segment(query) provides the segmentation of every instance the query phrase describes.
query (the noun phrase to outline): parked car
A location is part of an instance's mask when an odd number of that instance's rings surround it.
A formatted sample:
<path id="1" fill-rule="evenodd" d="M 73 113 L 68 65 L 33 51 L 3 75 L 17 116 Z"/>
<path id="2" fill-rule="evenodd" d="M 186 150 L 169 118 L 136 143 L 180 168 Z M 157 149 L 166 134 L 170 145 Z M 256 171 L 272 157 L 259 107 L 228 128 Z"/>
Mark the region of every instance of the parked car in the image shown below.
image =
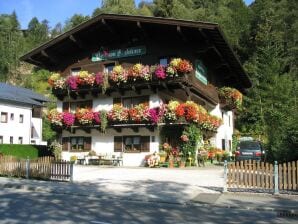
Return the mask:
<path id="1" fill-rule="evenodd" d="M 248 140 L 250 141 L 240 141 L 237 146 L 237 150 L 235 153 L 235 157 L 236 161 L 247 160 L 251 160 L 264 161 L 265 159 L 265 151 L 262 147 L 261 143 L 258 141 L 252 140 Z"/>

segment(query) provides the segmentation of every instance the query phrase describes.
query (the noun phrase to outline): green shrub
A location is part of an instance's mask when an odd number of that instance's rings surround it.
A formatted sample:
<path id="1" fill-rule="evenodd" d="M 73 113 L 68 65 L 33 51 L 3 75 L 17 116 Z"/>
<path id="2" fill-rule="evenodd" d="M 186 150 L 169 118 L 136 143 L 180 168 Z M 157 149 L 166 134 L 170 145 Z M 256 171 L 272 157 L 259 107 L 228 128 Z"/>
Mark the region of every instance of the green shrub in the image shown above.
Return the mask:
<path id="1" fill-rule="evenodd" d="M 27 145 L 9 144 L 0 144 L 0 153 L 2 153 L 4 155 L 10 155 L 19 158 L 28 158 L 33 159 L 38 158 L 38 149 L 33 145 Z"/>

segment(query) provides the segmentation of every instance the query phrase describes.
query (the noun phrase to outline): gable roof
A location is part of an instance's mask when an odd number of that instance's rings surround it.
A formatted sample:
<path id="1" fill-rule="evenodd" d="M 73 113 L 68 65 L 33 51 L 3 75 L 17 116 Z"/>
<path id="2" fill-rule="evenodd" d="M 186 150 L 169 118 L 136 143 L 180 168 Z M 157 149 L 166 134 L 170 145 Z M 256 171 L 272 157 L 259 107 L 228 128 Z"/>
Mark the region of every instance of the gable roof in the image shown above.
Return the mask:
<path id="1" fill-rule="evenodd" d="M 47 98 L 40 94 L 38 94 L 29 89 L 23 88 L 4 83 L 0 83 L 0 101 L 7 101 L 19 104 L 27 104 L 37 106 L 43 106 L 43 103 L 49 101 Z"/>
<path id="2" fill-rule="evenodd" d="M 214 23 L 175 19 L 155 17 L 124 15 L 110 14 L 100 14 L 47 42 L 24 55 L 20 59 L 27 62 L 53 71 L 60 70 L 61 64 L 65 64 L 77 61 L 76 55 L 88 49 L 98 50 L 99 46 L 104 45 L 101 43 L 109 43 L 120 36 L 127 37 L 129 33 L 142 33 L 146 36 L 146 32 L 161 35 L 162 32 L 168 35 L 169 32 L 180 32 L 184 30 L 187 32 L 189 38 L 194 38 L 197 42 L 205 40 L 216 48 L 216 52 L 225 60 L 233 72 L 237 75 L 236 79 L 239 79 L 237 85 L 239 89 L 250 88 L 252 84 L 249 78 L 243 68 L 240 61 L 231 48 L 218 24 Z"/>

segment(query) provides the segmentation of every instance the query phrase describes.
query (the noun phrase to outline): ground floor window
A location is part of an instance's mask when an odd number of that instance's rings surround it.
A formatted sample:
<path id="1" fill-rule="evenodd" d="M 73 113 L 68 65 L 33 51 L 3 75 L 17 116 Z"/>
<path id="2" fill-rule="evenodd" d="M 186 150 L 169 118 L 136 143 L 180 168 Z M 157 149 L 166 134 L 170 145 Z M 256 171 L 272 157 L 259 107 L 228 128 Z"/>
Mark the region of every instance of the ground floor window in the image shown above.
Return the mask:
<path id="1" fill-rule="evenodd" d="M 128 152 L 126 153 L 133 152 L 149 152 L 150 150 L 150 136 L 115 136 L 114 139 L 114 152 Z"/>
<path id="2" fill-rule="evenodd" d="M 0 136 L 0 144 L 3 144 L 3 136 Z"/>
<path id="3" fill-rule="evenodd" d="M 73 137 L 63 137 L 62 139 L 63 151 L 71 151 L 75 152 L 84 151 L 90 151 L 91 149 L 91 137 L 77 136 Z"/>

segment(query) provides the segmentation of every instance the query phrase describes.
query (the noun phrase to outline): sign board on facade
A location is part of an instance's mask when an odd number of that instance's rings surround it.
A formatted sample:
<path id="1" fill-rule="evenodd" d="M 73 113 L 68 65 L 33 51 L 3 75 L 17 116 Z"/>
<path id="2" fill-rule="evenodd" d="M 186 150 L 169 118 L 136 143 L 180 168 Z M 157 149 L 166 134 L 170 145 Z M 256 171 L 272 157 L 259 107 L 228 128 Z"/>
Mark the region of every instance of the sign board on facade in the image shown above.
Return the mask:
<path id="1" fill-rule="evenodd" d="M 207 75 L 207 69 L 204 65 L 201 60 L 196 60 L 195 63 L 195 77 L 205 84 L 206 85 L 208 84 Z"/>
<path id="2" fill-rule="evenodd" d="M 138 47 L 134 47 L 122 49 L 106 50 L 97 52 L 93 54 L 92 55 L 92 62 L 102 61 L 107 60 L 119 58 L 130 57 L 147 54 L 146 53 L 146 47 L 144 46 L 136 46 Z"/>

